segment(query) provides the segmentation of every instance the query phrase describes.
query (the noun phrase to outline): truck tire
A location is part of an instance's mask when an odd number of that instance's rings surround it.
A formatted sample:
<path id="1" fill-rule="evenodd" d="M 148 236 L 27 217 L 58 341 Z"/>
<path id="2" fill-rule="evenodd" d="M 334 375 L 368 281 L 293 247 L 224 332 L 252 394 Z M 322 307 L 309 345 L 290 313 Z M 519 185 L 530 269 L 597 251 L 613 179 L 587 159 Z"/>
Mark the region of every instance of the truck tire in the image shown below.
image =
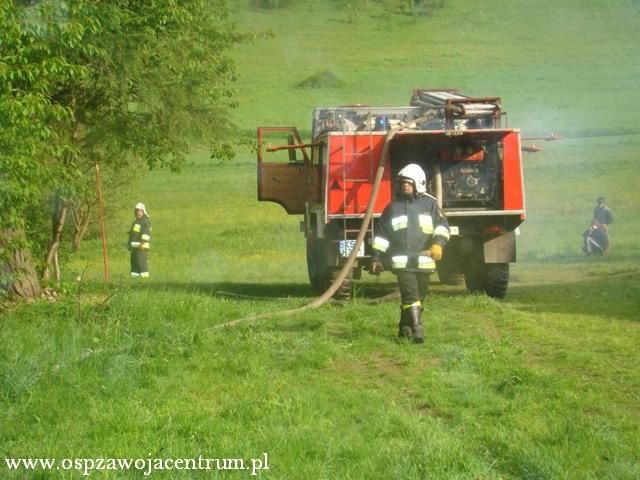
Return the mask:
<path id="1" fill-rule="evenodd" d="M 487 295 L 493 298 L 501 299 L 505 297 L 507 292 L 509 280 L 509 263 L 493 263 L 491 264 L 485 264 L 486 268 L 485 291 Z"/>
<path id="2" fill-rule="evenodd" d="M 469 269 L 464 274 L 466 288 L 471 293 L 484 293 L 493 298 L 501 299 L 505 297 L 508 288 L 509 274 L 509 263 L 494 263 L 488 264 L 483 261 L 476 260 L 470 263 Z"/>
<path id="3" fill-rule="evenodd" d="M 307 263 L 309 280 L 312 292 L 316 294 L 321 294 L 327 290 L 331 284 L 337 277 L 341 269 L 327 265 L 326 248 L 326 244 L 324 239 L 311 238 L 307 240 Z M 353 283 L 353 271 L 351 271 L 337 290 L 333 296 L 334 299 L 343 301 L 352 299 Z"/>
<path id="4" fill-rule="evenodd" d="M 307 238 L 307 250 L 306 254 L 308 273 L 311 288 L 314 294 L 320 294 L 325 291 L 329 284 L 329 270 L 325 260 L 325 248 L 324 243 L 321 239 L 313 238 Z"/>
<path id="5" fill-rule="evenodd" d="M 351 300 L 353 292 L 353 270 L 351 270 L 344 280 L 340 286 L 333 295 L 333 299 L 342 301 L 346 301 Z M 341 268 L 333 268 L 331 271 L 331 281 L 327 283 L 327 288 L 338 276 L 340 272 Z"/>

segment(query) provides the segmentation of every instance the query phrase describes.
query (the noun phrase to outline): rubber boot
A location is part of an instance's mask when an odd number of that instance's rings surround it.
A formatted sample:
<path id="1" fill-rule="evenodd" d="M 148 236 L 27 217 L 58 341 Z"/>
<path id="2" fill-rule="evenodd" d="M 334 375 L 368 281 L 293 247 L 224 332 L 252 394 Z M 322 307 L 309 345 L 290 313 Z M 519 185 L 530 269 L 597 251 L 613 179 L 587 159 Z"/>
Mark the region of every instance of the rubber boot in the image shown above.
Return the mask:
<path id="1" fill-rule="evenodd" d="M 412 322 L 410 316 L 409 318 L 408 310 L 402 308 L 401 305 L 400 310 L 401 312 L 399 326 L 399 331 L 398 336 L 401 338 L 412 338 L 413 333 L 412 328 Z"/>
<path id="2" fill-rule="evenodd" d="M 413 339 L 414 343 L 424 343 L 424 330 L 422 324 L 421 317 L 423 309 L 424 308 L 416 306 L 417 307 L 411 307 L 406 310 L 406 314 L 409 318 L 411 322 L 411 327 Z"/>

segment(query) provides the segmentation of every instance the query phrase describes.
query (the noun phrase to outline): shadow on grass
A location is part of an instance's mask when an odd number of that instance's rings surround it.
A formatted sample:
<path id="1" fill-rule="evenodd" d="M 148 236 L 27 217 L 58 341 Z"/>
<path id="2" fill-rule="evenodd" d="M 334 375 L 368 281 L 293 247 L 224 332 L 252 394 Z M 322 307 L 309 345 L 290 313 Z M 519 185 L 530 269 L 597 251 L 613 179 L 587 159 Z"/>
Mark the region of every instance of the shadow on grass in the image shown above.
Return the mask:
<path id="1" fill-rule="evenodd" d="M 170 282 L 151 282 L 142 287 L 151 290 L 168 290 L 184 292 L 195 292 L 222 297 L 272 300 L 285 298 L 290 299 L 311 299 L 320 296 L 313 292 L 308 284 L 298 283 L 271 283 L 207 282 L 192 283 Z M 372 299 L 386 295 L 393 291 L 396 287 L 395 283 L 381 283 L 379 284 L 368 284 L 356 285 L 356 298 Z"/>
<path id="2" fill-rule="evenodd" d="M 558 283 L 539 285 L 524 285 L 511 287 L 504 303 L 511 304 L 520 310 L 534 313 L 539 312 L 544 312 L 570 314 L 595 315 L 606 318 L 638 321 L 638 313 L 640 309 L 640 274 L 636 272 L 623 273 L 592 278 L 579 279 L 571 282 Z"/>
<path id="3" fill-rule="evenodd" d="M 220 282 L 197 282 L 193 283 L 171 282 L 152 282 L 145 285 L 145 288 L 152 290 L 170 290 L 182 292 L 193 292 L 202 293 L 214 296 L 226 296 L 242 298 L 245 297 L 254 299 L 257 298 L 272 299 L 283 298 L 307 298 L 314 297 L 309 285 L 294 283 L 272 283 L 268 284 L 254 283 Z"/>

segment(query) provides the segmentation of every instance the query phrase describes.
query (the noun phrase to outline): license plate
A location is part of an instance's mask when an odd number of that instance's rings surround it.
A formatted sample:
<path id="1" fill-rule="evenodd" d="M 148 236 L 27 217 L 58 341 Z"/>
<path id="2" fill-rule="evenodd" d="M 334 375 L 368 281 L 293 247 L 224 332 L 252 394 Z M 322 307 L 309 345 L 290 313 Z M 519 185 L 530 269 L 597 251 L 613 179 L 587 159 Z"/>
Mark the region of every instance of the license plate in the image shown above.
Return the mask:
<path id="1" fill-rule="evenodd" d="M 350 239 L 348 240 L 340 240 L 339 244 L 340 254 L 343 257 L 348 257 L 351 253 L 356 243 L 356 239 Z M 364 256 L 364 241 L 359 248 L 358 256 Z"/>

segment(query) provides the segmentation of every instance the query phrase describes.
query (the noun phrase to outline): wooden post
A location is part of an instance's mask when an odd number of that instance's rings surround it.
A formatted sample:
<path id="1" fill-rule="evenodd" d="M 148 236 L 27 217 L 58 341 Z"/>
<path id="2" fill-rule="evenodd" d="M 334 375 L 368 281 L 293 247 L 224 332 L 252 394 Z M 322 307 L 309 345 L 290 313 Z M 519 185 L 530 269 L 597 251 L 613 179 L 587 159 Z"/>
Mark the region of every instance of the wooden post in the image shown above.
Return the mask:
<path id="1" fill-rule="evenodd" d="M 99 208 L 99 212 L 100 230 L 102 243 L 103 263 L 104 281 L 109 283 L 109 264 L 108 260 L 106 236 L 106 231 L 104 221 L 104 210 L 102 193 L 101 188 L 101 180 L 99 167 L 97 162 L 95 166 L 96 172 L 96 181 L 98 200 Z"/>

